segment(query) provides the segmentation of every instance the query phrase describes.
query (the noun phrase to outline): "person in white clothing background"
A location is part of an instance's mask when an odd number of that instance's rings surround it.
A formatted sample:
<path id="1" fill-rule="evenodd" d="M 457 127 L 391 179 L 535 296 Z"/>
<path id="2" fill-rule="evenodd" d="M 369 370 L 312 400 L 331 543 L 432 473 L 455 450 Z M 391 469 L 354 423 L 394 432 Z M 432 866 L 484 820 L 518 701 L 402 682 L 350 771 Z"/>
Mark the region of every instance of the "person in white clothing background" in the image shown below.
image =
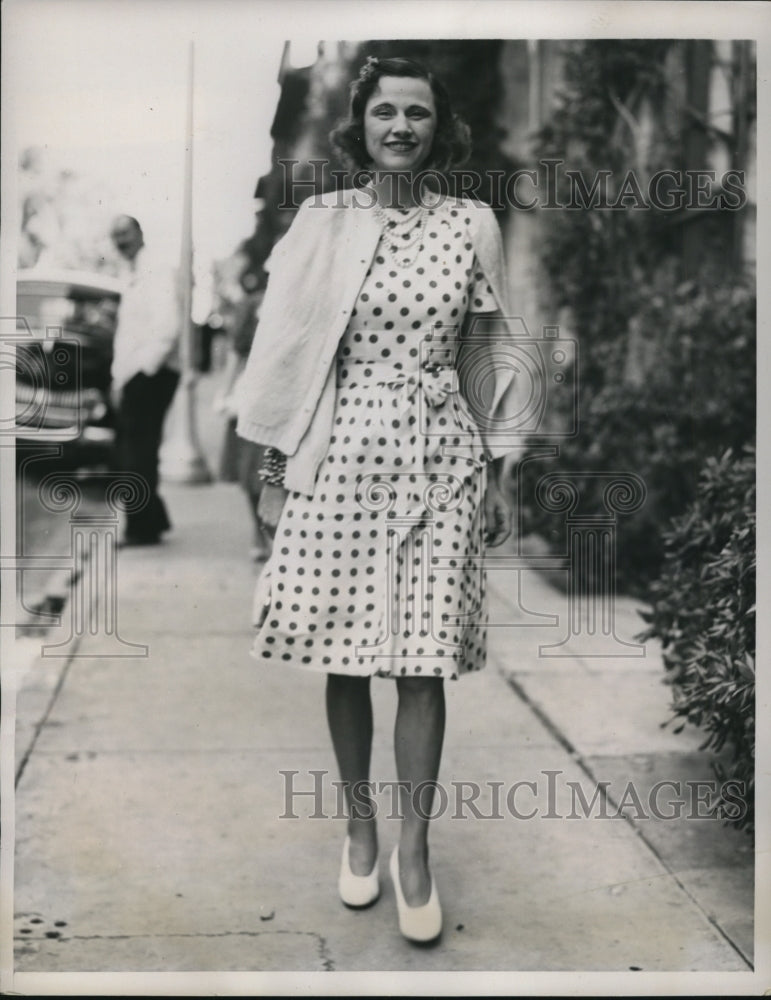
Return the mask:
<path id="1" fill-rule="evenodd" d="M 177 280 L 174 269 L 148 255 L 140 225 L 132 216 L 120 215 L 111 226 L 111 241 L 125 262 L 125 283 L 120 304 L 111 371 L 113 399 L 118 412 L 117 463 L 120 470 L 137 474 L 145 481 L 149 494 L 148 502 L 139 510 L 127 513 L 123 545 L 156 545 L 171 525 L 167 509 L 158 492 L 158 464 L 164 421 L 179 381 L 178 349 L 180 318 Z"/>

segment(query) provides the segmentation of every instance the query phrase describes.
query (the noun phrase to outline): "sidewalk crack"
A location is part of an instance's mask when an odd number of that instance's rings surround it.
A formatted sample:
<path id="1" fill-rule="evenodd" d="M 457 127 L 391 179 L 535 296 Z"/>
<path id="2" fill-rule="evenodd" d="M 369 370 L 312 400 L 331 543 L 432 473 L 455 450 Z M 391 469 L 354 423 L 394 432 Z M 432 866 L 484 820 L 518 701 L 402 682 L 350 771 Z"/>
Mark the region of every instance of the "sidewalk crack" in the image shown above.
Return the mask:
<path id="1" fill-rule="evenodd" d="M 528 694 L 514 676 L 504 674 L 505 679 L 513 691 L 535 716 L 553 738 L 571 757 L 576 765 L 595 785 L 603 800 L 607 802 L 618 812 L 619 805 L 597 779 L 591 767 L 578 750 L 553 720 Z M 657 848 L 648 838 L 643 828 L 637 824 L 632 817 L 624 813 L 620 817 L 656 859 L 663 869 L 695 907 L 709 924 L 747 965 L 750 970 L 754 970 L 754 964 L 713 915 L 707 912 L 703 906 L 678 875 L 677 871 L 666 861 Z"/>
<path id="2" fill-rule="evenodd" d="M 57 679 L 54 689 L 51 693 L 43 714 L 33 727 L 33 734 L 28 746 L 18 763 L 16 771 L 14 787 L 18 787 L 27 765 L 36 746 L 41 733 L 49 718 L 63 687 L 72 663 L 73 656 L 71 654 L 67 659 Z"/>
<path id="3" fill-rule="evenodd" d="M 177 939 L 194 938 L 221 938 L 233 936 L 258 937 L 263 936 L 290 935 L 307 936 L 317 938 L 323 947 L 327 947 L 325 940 L 318 932 L 276 928 L 261 930 L 229 930 L 217 932 L 171 932 L 123 934 L 74 934 L 61 936 L 62 941 L 76 940 L 81 941 L 104 940 L 131 940 L 151 937 L 156 938 L 173 938 Z M 26 937 L 22 940 L 32 940 Z"/>
<path id="4" fill-rule="evenodd" d="M 237 936 L 255 938 L 282 935 L 304 936 L 316 940 L 319 958 L 325 971 L 335 971 L 335 966 L 326 937 L 317 932 L 286 929 L 267 929 L 263 930 L 244 930 L 201 933 L 190 932 L 129 934 L 74 934 L 58 937 L 61 943 L 72 941 L 127 941 L 148 938 L 201 939 L 199 938 L 213 939 Z M 36 939 L 17 936 L 15 940 L 29 943 Z"/>

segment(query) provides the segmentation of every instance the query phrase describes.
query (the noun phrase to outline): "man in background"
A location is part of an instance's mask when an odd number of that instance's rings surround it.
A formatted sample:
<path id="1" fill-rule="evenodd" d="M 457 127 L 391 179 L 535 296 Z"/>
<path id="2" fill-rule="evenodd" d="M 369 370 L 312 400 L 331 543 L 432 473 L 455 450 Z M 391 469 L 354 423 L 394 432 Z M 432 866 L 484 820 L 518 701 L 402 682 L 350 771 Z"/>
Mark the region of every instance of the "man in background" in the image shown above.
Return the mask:
<path id="1" fill-rule="evenodd" d="M 179 382 L 178 348 L 180 315 L 177 283 L 174 269 L 151 258 L 146 249 L 141 228 L 136 219 L 122 214 L 115 219 L 111 228 L 111 241 L 125 262 L 124 283 L 114 344 L 112 370 L 112 391 L 118 414 L 117 458 L 120 470 L 141 475 L 149 492 L 149 501 L 139 510 L 127 513 L 123 545 L 156 545 L 171 525 L 166 507 L 158 492 L 159 456 L 164 420 Z"/>

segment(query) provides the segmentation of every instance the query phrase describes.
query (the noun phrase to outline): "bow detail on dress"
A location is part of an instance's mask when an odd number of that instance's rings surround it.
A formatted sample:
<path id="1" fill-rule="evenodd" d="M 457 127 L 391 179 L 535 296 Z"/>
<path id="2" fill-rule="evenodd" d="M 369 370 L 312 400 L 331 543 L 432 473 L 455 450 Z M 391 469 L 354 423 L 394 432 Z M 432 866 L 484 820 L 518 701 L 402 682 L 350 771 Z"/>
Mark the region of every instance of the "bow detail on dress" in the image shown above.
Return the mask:
<path id="1" fill-rule="evenodd" d="M 424 367 L 419 374 L 409 374 L 405 372 L 397 372 L 392 376 L 386 379 L 381 383 L 391 388 L 396 389 L 405 387 L 409 389 L 408 398 L 413 396 L 420 384 L 427 402 L 434 408 L 441 408 L 450 395 L 458 391 L 457 384 L 457 374 L 455 369 L 447 366 L 434 365 Z"/>
<path id="2" fill-rule="evenodd" d="M 457 378 L 455 369 L 438 365 L 423 368 L 421 379 L 424 393 L 429 403 L 437 408 L 443 406 L 449 395 L 457 392 Z"/>

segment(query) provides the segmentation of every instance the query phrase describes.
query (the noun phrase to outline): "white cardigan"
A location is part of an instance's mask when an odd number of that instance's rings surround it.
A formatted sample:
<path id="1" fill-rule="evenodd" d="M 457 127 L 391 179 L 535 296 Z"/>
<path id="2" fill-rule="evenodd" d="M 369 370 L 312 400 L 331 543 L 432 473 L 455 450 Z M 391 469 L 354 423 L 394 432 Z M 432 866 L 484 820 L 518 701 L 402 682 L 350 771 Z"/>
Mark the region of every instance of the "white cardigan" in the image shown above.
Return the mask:
<path id="1" fill-rule="evenodd" d="M 332 432 L 336 388 L 335 356 L 382 233 L 366 191 L 351 189 L 312 197 L 303 202 L 289 230 L 275 246 L 270 260 L 270 277 L 260 313 L 259 324 L 239 386 L 237 434 L 249 440 L 276 448 L 288 456 L 284 481 L 289 490 L 313 496 L 318 468 L 326 453 Z M 458 204 L 471 218 L 471 239 L 480 264 L 492 288 L 503 317 L 509 316 L 502 242 L 495 215 L 489 207 L 464 199 Z M 512 371 L 498 366 L 488 414 L 500 411 L 504 395 L 512 389 Z M 512 449 L 486 437 L 481 430 L 488 458 L 496 457 Z M 502 336 L 511 336 L 507 323 Z M 494 340 L 487 350 L 494 352 Z"/>

